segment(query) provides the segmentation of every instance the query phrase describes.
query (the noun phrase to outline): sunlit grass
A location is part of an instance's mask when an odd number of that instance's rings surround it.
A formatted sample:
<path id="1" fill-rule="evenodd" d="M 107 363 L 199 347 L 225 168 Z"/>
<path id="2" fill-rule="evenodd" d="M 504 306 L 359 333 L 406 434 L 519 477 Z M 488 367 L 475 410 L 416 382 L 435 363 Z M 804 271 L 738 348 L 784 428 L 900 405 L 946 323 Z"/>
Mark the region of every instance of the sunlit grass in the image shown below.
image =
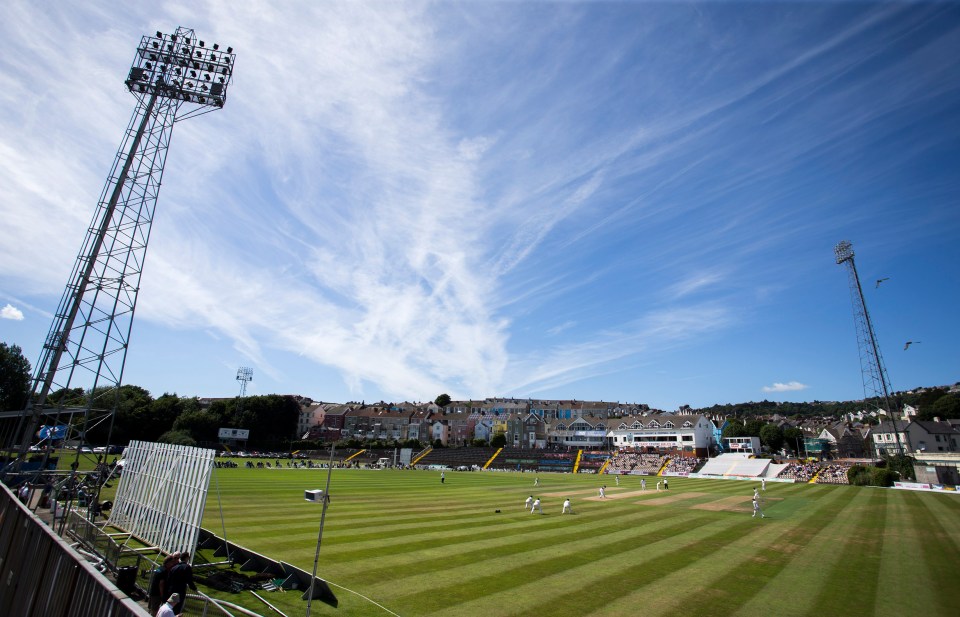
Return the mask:
<path id="1" fill-rule="evenodd" d="M 484 617 L 535 615 L 817 615 L 910 615 L 953 615 L 949 581 L 953 565 L 960 562 L 960 497 L 950 494 L 921 494 L 879 489 L 770 483 L 765 491 L 767 519 L 752 519 L 748 505 L 753 483 L 679 478 L 671 479 L 670 492 L 639 491 L 639 478 L 625 478 L 618 488 L 607 478 L 581 474 L 540 474 L 541 485 L 534 490 L 532 474 L 448 472 L 442 485 L 437 471 L 334 470 L 318 574 L 331 583 L 341 605 L 335 609 L 314 601 L 314 615 L 389 615 L 357 593 L 400 615 L 480 615 Z M 324 487 L 325 469 L 217 469 L 209 493 L 203 526 L 239 545 L 311 571 L 322 507 L 303 500 L 303 490 Z M 894 600 L 903 573 L 926 572 L 930 587 L 912 590 L 916 605 Z M 289 615 L 304 615 L 305 605 L 298 593 L 272 592 L 263 596 Z M 212 594 L 269 615 L 269 609 L 250 594 Z M 522 502 L 530 493 L 543 499 L 544 515 L 526 513 Z M 571 497 L 576 515 L 560 515 L 563 498 Z M 598 500 L 596 490 L 606 483 L 608 499 Z M 896 568 L 885 560 L 897 558 Z"/>

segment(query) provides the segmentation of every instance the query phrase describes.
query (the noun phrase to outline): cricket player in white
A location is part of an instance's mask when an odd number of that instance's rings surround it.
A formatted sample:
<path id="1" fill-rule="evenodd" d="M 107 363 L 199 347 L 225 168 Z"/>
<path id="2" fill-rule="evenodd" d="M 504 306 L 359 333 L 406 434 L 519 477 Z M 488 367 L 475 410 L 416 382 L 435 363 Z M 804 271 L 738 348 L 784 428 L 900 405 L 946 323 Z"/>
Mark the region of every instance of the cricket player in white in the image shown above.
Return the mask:
<path id="1" fill-rule="evenodd" d="M 541 504 L 541 500 L 538 498 L 536 498 L 533 503 L 530 510 L 531 513 L 535 513 L 533 512 L 538 509 L 541 515 L 543 514 Z"/>
<path id="2" fill-rule="evenodd" d="M 562 513 L 560 514 L 573 514 L 572 512 L 572 508 L 571 503 L 569 498 L 568 498 L 563 502 Z"/>
<path id="3" fill-rule="evenodd" d="M 526 499 L 525 504 L 525 510 L 527 510 L 531 509 L 533 501 L 534 501 L 532 495 Z"/>
<path id="4" fill-rule="evenodd" d="M 752 517 L 755 517 L 757 513 L 760 513 L 761 518 L 766 518 L 761 509 L 760 506 L 759 498 L 755 496 L 752 500 L 753 512 Z"/>

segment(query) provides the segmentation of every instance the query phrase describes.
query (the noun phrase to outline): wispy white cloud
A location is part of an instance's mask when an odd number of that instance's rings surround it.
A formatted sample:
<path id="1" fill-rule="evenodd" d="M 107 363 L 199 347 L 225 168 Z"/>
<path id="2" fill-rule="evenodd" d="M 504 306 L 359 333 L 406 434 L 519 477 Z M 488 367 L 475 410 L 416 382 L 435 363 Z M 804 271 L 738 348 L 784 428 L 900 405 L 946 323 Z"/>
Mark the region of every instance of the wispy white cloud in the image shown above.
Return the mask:
<path id="1" fill-rule="evenodd" d="M 504 390 L 508 393 L 522 395 L 547 391 L 594 376 L 620 372 L 628 358 L 635 357 L 653 358 L 690 344 L 691 339 L 716 333 L 730 326 L 736 319 L 729 310 L 721 305 L 702 305 L 649 311 L 640 318 L 616 328 L 594 334 L 589 342 L 573 343 L 547 347 L 530 358 L 516 358 L 507 373 L 512 379 Z"/>
<path id="2" fill-rule="evenodd" d="M 575 326 L 576 322 L 572 320 L 568 320 L 563 323 L 553 327 L 547 330 L 548 334 L 555 336 Z"/>
<path id="3" fill-rule="evenodd" d="M 927 109 L 951 102 L 955 27 L 883 63 L 894 37 L 872 35 L 901 19 L 918 29 L 941 9 L 878 4 L 836 21 L 828 7 L 812 8 L 799 22 L 776 6 L 762 6 L 764 27 L 755 29 L 730 6 L 511 3 L 492 10 L 481 4 L 298 2 L 248 5 L 215 0 L 188 6 L 174 1 L 116 16 L 104 2 L 71 6 L 53 14 L 21 1 L 0 8 L 0 215 L 10 242 L 0 243 L 0 283 L 15 298 L 58 297 L 133 102 L 121 81 L 139 33 L 183 22 L 238 52 L 237 72 L 225 109 L 176 127 L 137 310 L 138 319 L 231 341 L 234 352 L 277 381 L 284 379 L 286 356 L 338 372 L 351 393 L 416 398 L 445 391 L 455 396 L 542 392 L 617 372 L 731 335 L 749 302 L 781 317 L 824 239 L 876 215 L 853 190 L 927 155 L 938 145 L 889 119 L 912 105 Z M 912 238 L 928 220 L 943 234 L 958 225 L 951 209 L 911 207 Z M 873 141 L 896 132 L 903 141 L 902 156 L 862 162 Z M 927 182 L 911 199 L 922 204 L 957 193 L 956 185 Z M 871 201 L 890 213 L 900 195 L 888 190 Z M 63 48 L 78 50 L 70 63 L 63 62 Z M 644 20 L 623 19 L 642 9 Z"/>
<path id="4" fill-rule="evenodd" d="M 809 388 L 809 386 L 797 381 L 789 381 L 791 382 L 784 383 L 776 382 L 771 385 L 762 387 L 763 392 L 773 393 L 784 392 L 801 391 Z"/>
<path id="5" fill-rule="evenodd" d="M 17 321 L 22 321 L 24 318 L 23 312 L 17 308 L 8 303 L 0 311 L 0 318 Z"/>
<path id="6" fill-rule="evenodd" d="M 694 273 L 688 276 L 683 280 L 676 282 L 665 290 L 665 295 L 673 299 L 680 299 L 691 294 L 701 291 L 723 281 L 724 277 L 724 273 L 713 270 L 706 270 L 700 272 Z"/>

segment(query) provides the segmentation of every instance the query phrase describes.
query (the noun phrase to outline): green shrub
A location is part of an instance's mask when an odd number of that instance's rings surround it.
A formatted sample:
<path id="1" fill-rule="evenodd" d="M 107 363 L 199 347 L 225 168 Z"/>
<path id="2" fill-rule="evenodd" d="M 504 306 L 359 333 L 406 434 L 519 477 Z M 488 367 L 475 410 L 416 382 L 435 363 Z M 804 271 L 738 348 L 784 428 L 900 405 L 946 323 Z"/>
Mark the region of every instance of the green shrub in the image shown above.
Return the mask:
<path id="1" fill-rule="evenodd" d="M 853 465 L 848 469 L 847 474 L 849 485 L 862 486 L 870 485 L 871 481 L 871 468 L 861 465 Z"/>
<path id="2" fill-rule="evenodd" d="M 850 484 L 856 486 L 869 486 L 888 487 L 893 485 L 894 481 L 898 479 L 898 474 L 885 467 L 869 467 L 861 465 L 854 465 L 848 470 L 847 475 Z"/>
<path id="3" fill-rule="evenodd" d="M 871 471 L 871 481 L 870 485 L 874 486 L 885 487 L 893 486 L 894 482 L 898 479 L 898 474 L 890 469 L 884 468 L 873 468 Z"/>

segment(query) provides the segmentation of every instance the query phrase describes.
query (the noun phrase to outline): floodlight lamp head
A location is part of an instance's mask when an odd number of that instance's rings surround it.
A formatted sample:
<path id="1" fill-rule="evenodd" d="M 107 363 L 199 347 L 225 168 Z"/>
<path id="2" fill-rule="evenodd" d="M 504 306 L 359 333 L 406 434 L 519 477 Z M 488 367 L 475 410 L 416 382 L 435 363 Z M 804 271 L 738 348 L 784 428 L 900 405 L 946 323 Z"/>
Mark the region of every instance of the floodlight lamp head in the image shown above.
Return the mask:
<path id="1" fill-rule="evenodd" d="M 128 89 L 140 98 L 153 95 L 203 106 L 219 108 L 224 106 L 232 75 L 232 67 L 235 57 L 231 48 L 225 52 L 220 49 L 219 43 L 213 45 L 214 53 L 190 29 L 178 27 L 175 34 L 165 35 L 158 30 L 155 36 L 143 36 L 126 82 Z M 202 82 L 220 81 L 222 86 L 213 97 L 209 95 L 210 87 Z M 202 76 L 191 73 L 192 81 L 178 79 L 190 66 L 194 71 L 208 73 Z M 192 116 L 194 112 L 189 110 L 184 117 Z M 223 80 L 214 79 L 220 75 L 224 76 Z"/>
<path id="2" fill-rule="evenodd" d="M 845 240 L 840 242 L 836 245 L 834 250 L 836 258 L 836 263 L 840 264 L 853 258 L 854 254 L 851 243 Z"/>
<path id="3" fill-rule="evenodd" d="M 305 490 L 305 501 L 313 502 L 318 503 L 323 503 L 328 499 L 324 490 L 320 489 L 314 490 Z"/>

